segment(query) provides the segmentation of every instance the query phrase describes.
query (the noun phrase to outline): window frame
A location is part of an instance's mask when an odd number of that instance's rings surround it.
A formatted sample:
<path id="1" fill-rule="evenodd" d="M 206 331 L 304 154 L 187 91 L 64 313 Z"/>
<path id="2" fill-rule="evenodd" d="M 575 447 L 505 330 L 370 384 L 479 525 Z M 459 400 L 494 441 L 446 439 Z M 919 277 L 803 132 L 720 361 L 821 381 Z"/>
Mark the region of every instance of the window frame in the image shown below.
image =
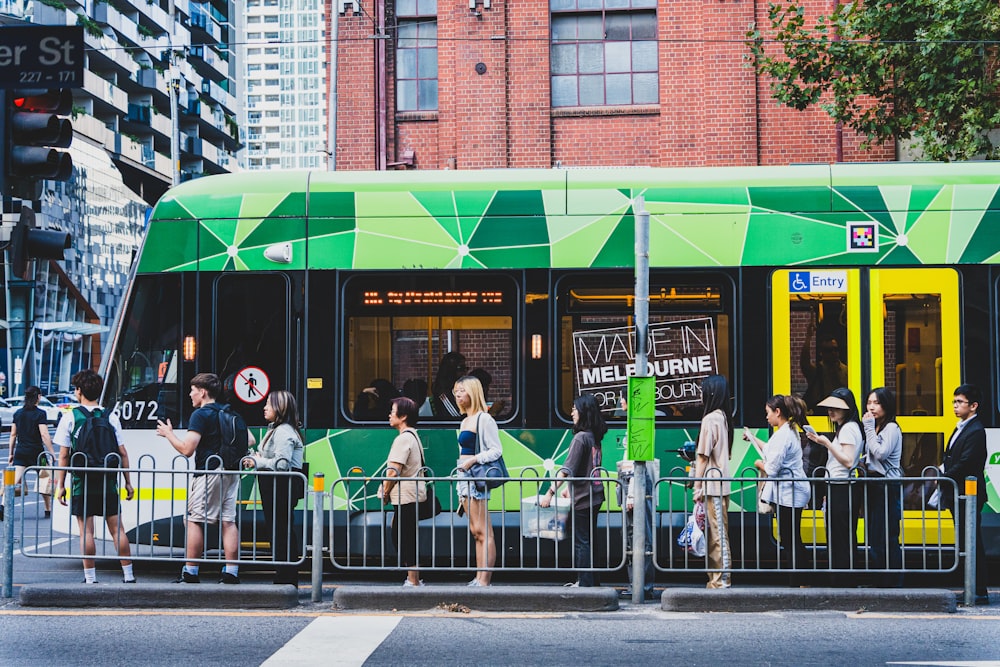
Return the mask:
<path id="1" fill-rule="evenodd" d="M 397 3 L 397 27 L 394 50 L 396 111 L 400 113 L 434 111 L 439 110 L 439 74 L 440 70 L 438 58 L 438 22 L 436 2 L 423 1 L 412 1 L 413 10 L 404 9 Z M 400 73 L 401 52 L 414 52 L 414 77 L 403 77 Z M 425 57 L 433 50 L 436 65 L 433 77 L 420 76 L 421 51 Z M 434 97 L 433 105 L 421 106 L 421 93 L 422 85 L 430 85 L 433 81 Z M 402 90 L 405 83 L 413 83 L 415 97 L 413 106 L 404 108 L 402 105 L 405 100 Z M 433 37 L 420 35 L 421 26 L 431 27 L 435 28 Z M 414 26 L 415 37 L 402 37 L 402 28 Z M 433 40 L 433 46 L 423 45 L 424 40 Z M 404 43 L 412 43 L 414 46 L 403 46 Z M 434 13 L 429 13 L 432 8 Z"/>

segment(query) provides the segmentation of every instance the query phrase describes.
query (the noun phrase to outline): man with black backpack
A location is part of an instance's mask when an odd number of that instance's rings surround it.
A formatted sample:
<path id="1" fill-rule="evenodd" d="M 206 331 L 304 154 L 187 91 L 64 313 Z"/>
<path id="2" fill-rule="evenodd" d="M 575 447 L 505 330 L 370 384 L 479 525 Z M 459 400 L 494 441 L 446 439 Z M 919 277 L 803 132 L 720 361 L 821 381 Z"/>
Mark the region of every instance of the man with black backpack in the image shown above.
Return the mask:
<path id="1" fill-rule="evenodd" d="M 66 506 L 65 487 L 66 467 L 120 468 L 125 481 L 126 498 L 131 501 L 135 494 L 130 479 L 128 456 L 118 415 L 107 410 L 98 404 L 104 385 L 103 378 L 91 369 L 78 371 L 71 379 L 79 405 L 61 416 L 53 441 L 60 449 L 58 469 L 55 474 L 57 498 L 62 505 Z M 96 554 L 94 515 L 103 516 L 121 561 L 124 583 L 135 583 L 129 540 L 119 521 L 119 507 L 118 472 L 75 472 L 72 479 L 71 502 L 71 514 L 77 518 L 81 536 L 85 583 L 97 583 L 95 563 L 91 556 Z"/>
<path id="2" fill-rule="evenodd" d="M 210 472 L 218 469 L 239 470 L 239 458 L 246 455 L 251 438 L 242 419 L 225 405 L 215 401 L 222 391 L 222 384 L 218 376 L 212 373 L 198 373 L 190 382 L 190 397 L 194 408 L 183 441 L 174 432 L 170 420 L 158 421 L 157 434 L 167 439 L 176 451 L 185 456 L 194 455 L 195 471 L 192 476 L 188 495 L 186 553 L 188 560 L 175 583 L 200 583 L 199 566 L 195 560 L 204 554 L 205 524 L 221 524 L 222 545 L 227 563 L 218 583 L 239 585 L 238 570 L 239 532 L 236 522 L 237 504 L 240 476 Z M 229 443 L 223 442 L 228 434 Z M 242 456 L 237 452 L 242 447 Z"/>

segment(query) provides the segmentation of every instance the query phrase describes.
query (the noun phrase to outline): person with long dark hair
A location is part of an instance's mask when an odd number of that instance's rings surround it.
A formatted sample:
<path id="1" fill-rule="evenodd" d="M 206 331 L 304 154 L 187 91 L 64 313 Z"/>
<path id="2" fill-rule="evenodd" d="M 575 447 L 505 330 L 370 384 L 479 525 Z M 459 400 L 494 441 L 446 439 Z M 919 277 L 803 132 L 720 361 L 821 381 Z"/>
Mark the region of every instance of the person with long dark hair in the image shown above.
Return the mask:
<path id="1" fill-rule="evenodd" d="M 20 483 L 27 467 L 40 465 L 40 456 L 47 451 L 49 463 L 54 464 L 56 459 L 49 431 L 46 412 L 38 407 L 40 389 L 36 386 L 30 386 L 25 390 L 24 405 L 14 413 L 10 432 L 8 465 L 15 466 L 15 488 Z M 49 494 L 42 494 L 44 504 L 45 518 L 51 515 L 51 488 Z M 3 520 L 3 506 L 0 504 L 0 520 Z"/>
<path id="2" fill-rule="evenodd" d="M 289 391 L 275 390 L 268 395 L 263 411 L 265 419 L 269 424 L 258 451 L 251 456 L 257 471 L 298 472 L 303 471 L 304 449 L 303 440 L 299 425 L 296 399 Z M 304 495 L 304 486 L 299 478 L 264 474 L 258 476 L 258 484 L 268 537 L 271 542 L 273 561 L 298 561 L 301 553 L 300 539 L 294 525 L 293 515 L 294 507 Z M 274 583 L 298 585 L 298 569 L 296 565 L 276 565 Z"/>
<path id="3" fill-rule="evenodd" d="M 548 507 L 561 484 L 560 478 L 570 477 L 578 478 L 571 482 L 573 503 L 572 524 L 574 551 L 573 563 L 578 575 L 577 581 L 567 585 L 585 587 L 599 586 L 599 578 L 595 572 L 584 569 L 597 567 L 593 552 L 593 544 L 600 507 L 605 501 L 604 485 L 597 471 L 602 465 L 602 438 L 608 430 L 595 397 L 591 394 L 583 394 L 574 399 L 572 413 L 574 435 L 566 460 L 546 494 L 539 501 L 540 507 Z M 562 497 L 571 497 L 568 485 L 562 489 Z"/>
<path id="4" fill-rule="evenodd" d="M 442 356 L 435 379 L 431 388 L 430 404 L 434 418 L 457 420 L 463 416 L 463 411 L 457 404 L 453 392 L 456 383 L 467 374 L 467 365 L 465 356 L 457 351 L 448 352 Z"/>
<path id="5" fill-rule="evenodd" d="M 805 403 L 796 397 L 777 394 L 767 399 L 765 407 L 766 419 L 774 432 L 765 444 L 751 432 L 749 428 L 744 428 L 744 438 L 754 443 L 757 449 L 763 453 L 763 459 L 755 461 L 755 466 L 768 477 L 761 499 L 776 506 L 780 548 L 781 567 L 790 572 L 789 583 L 796 586 L 802 579 L 794 570 L 807 567 L 808 555 L 801 539 L 800 528 L 801 516 L 810 499 L 810 485 L 805 480 L 801 444 L 796 425 L 805 422 Z"/>
<path id="6" fill-rule="evenodd" d="M 415 481 L 398 481 L 394 478 L 415 478 L 424 476 L 424 456 L 423 447 L 415 428 L 419 418 L 419 406 L 409 397 L 398 397 L 392 400 L 388 417 L 390 426 L 397 430 L 398 434 L 393 441 L 386 463 L 386 475 L 389 479 L 383 482 L 381 495 L 384 502 L 393 504 L 395 508 L 391 526 L 392 535 L 397 547 L 399 565 L 412 568 L 407 571 L 407 577 L 403 583 L 403 587 L 419 587 L 424 585 L 416 568 L 418 561 L 417 534 L 419 518 L 419 502 L 426 499 L 426 483 Z"/>
<path id="7" fill-rule="evenodd" d="M 902 550 L 900 542 L 900 525 L 902 517 L 902 493 L 900 464 L 902 452 L 902 433 L 896 421 L 896 401 L 894 393 L 886 387 L 879 387 L 872 390 L 867 398 L 866 411 L 862 418 L 865 435 L 865 458 L 868 480 L 865 514 L 869 544 L 872 551 L 874 567 L 878 569 L 902 570 Z M 902 573 L 879 578 L 883 585 L 889 587 L 902 587 Z"/>
<path id="8" fill-rule="evenodd" d="M 710 478 L 703 481 L 694 481 L 694 500 L 704 500 L 707 519 L 707 529 L 706 536 L 709 577 L 707 588 L 730 588 L 731 553 L 728 537 L 728 510 L 731 487 L 730 482 L 712 481 L 711 478 L 727 478 L 731 476 L 729 465 L 731 454 L 732 420 L 728 382 L 723 375 L 710 375 L 702 381 L 702 400 L 704 408 L 698 439 L 695 479 Z"/>
<path id="9" fill-rule="evenodd" d="M 857 526 L 862 500 L 853 494 L 850 479 L 852 472 L 859 463 L 863 442 L 862 429 L 855 396 L 851 390 L 841 386 L 816 405 L 827 409 L 829 418 L 835 429 L 833 441 L 826 436 L 812 432 L 806 432 L 810 440 L 823 446 L 828 450 L 827 468 L 828 476 L 826 509 L 827 545 L 831 569 L 842 571 L 831 573 L 831 583 L 845 585 L 854 583 L 853 574 L 843 572 L 854 568 L 853 558 L 857 547 Z"/>

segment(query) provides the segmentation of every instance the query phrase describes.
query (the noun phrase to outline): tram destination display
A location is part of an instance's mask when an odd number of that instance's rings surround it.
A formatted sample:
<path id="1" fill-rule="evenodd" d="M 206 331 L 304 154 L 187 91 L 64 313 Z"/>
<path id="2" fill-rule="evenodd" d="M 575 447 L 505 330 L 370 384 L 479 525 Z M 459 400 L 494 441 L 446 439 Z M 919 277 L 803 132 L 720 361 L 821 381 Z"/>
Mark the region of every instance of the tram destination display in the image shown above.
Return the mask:
<path id="1" fill-rule="evenodd" d="M 701 399 L 700 387 L 702 379 L 718 372 L 717 345 L 713 319 L 706 317 L 686 320 L 655 323 L 648 326 L 647 356 L 648 374 L 656 379 L 655 404 L 657 409 L 669 411 L 672 406 L 700 403 Z M 626 394 L 628 378 L 635 375 L 635 326 L 573 332 L 575 370 L 578 393 L 594 393 L 603 412 L 611 412 L 618 408 L 620 398 Z"/>

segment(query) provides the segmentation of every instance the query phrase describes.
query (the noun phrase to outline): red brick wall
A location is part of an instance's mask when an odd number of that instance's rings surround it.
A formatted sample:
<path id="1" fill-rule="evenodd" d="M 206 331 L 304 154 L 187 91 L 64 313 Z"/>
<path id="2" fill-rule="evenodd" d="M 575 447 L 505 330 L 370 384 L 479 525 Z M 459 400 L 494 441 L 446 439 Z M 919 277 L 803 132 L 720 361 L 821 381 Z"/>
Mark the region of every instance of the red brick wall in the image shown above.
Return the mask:
<path id="1" fill-rule="evenodd" d="M 754 21 L 766 25 L 767 4 L 739 0 L 661 0 L 658 11 L 660 104 L 641 108 L 551 109 L 549 89 L 549 12 L 547 0 L 493 0 L 489 9 L 469 10 L 468 0 L 438 1 L 439 110 L 435 113 L 394 114 L 394 40 L 387 42 L 388 163 L 396 162 L 404 150 L 414 150 L 416 169 L 532 167 L 645 165 L 651 166 L 776 165 L 807 162 L 833 162 L 836 158 L 836 127 L 819 108 L 801 112 L 781 107 L 771 98 L 768 80 L 759 80 L 745 63 L 745 30 Z M 373 169 L 376 164 L 376 66 L 372 19 L 375 0 L 360 0 L 363 10 L 339 18 L 337 164 L 339 169 Z M 884 161 L 896 159 L 893 145 L 861 151 L 859 137 L 846 129 L 842 136 L 843 161 Z M 830 0 L 804 0 L 810 17 L 831 11 Z M 393 35 L 394 11 L 390 0 L 386 10 L 388 34 Z M 476 63 L 484 63 L 486 73 L 476 73 Z"/>

